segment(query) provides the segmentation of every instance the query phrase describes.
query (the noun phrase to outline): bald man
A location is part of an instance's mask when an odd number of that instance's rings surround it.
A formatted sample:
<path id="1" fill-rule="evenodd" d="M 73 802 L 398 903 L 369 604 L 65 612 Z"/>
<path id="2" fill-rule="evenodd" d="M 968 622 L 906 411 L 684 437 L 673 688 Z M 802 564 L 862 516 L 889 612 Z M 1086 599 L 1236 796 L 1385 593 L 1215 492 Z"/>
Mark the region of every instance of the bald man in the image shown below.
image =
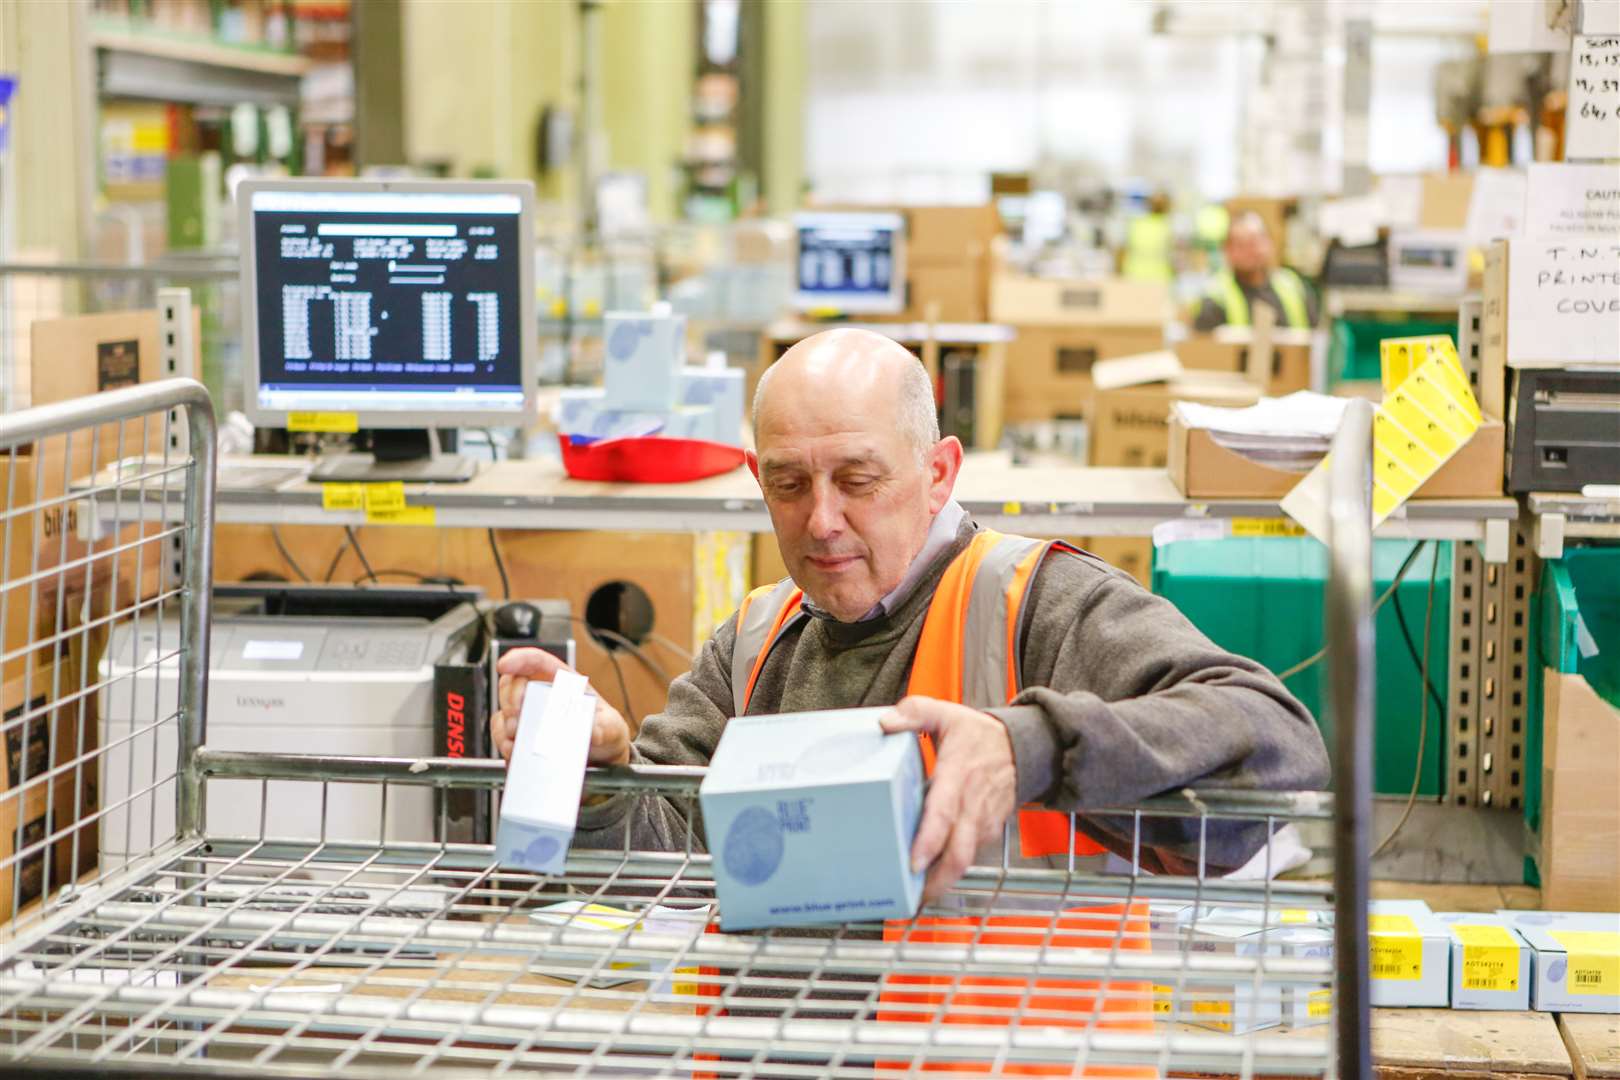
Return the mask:
<path id="1" fill-rule="evenodd" d="M 931 384 L 918 359 L 887 337 L 844 328 L 817 334 L 795 345 L 761 378 L 754 405 L 757 458 L 752 461 L 791 580 L 752 600 L 742 630 L 735 615 L 703 646 L 691 670 L 672 683 L 666 707 L 638 728 L 599 698 L 591 747 L 592 763 L 707 764 L 730 716 L 893 705 L 886 729 L 929 733 L 938 754 L 913 850 L 914 864 L 930 867 L 924 893 L 935 898 L 953 883 L 1022 803 L 1073 811 L 1115 806 L 1203 780 L 1278 789 L 1321 788 L 1328 776 L 1325 748 L 1312 717 L 1273 676 L 1253 662 L 1218 649 L 1170 605 L 1098 559 L 1074 550 L 982 531 L 951 497 L 964 452 L 957 438 L 940 438 Z M 1020 654 L 1009 661 L 1021 691 L 1009 702 L 992 672 L 993 702 L 969 703 L 915 694 L 924 620 L 953 590 L 935 590 L 971 550 L 1025 553 L 1033 566 L 1013 628 L 965 619 L 966 654 L 994 653 L 1021 635 Z M 693 806 L 626 794 L 582 807 L 576 846 L 621 846 L 627 823 L 633 847 L 684 849 Z M 536 649 L 503 656 L 494 735 L 502 755 L 509 755 L 526 682 L 551 679 L 561 662 Z M 1197 822 L 1148 818 L 1140 824 L 1148 869 L 1185 870 L 1199 858 Z M 1265 841 L 1264 826 L 1210 821 L 1203 858 L 1210 869 L 1241 867 Z M 1118 852 L 1132 851 L 1134 822 L 1083 815 L 1082 831 Z M 764 641 L 759 629 L 772 601 L 783 605 L 776 635 Z"/>
<path id="2" fill-rule="evenodd" d="M 1276 311 L 1276 325 L 1292 329 L 1308 329 L 1316 324 L 1319 314 L 1318 300 L 1297 273 L 1279 264 L 1269 229 L 1261 216 L 1252 210 L 1237 216 L 1230 224 L 1224 247 L 1226 266 L 1212 276 L 1193 316 L 1193 329 L 1198 332 L 1209 332 L 1222 325 L 1243 328 L 1252 326 L 1254 304 L 1263 304 Z"/>

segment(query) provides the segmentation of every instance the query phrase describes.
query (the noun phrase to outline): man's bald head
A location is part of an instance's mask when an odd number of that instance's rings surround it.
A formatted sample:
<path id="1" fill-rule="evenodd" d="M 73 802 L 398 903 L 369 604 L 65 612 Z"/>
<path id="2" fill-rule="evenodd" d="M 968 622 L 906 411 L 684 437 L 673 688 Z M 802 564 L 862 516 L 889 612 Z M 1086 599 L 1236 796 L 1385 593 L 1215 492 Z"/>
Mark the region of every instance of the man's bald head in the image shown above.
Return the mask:
<path id="1" fill-rule="evenodd" d="M 815 606 L 842 622 L 865 618 L 895 589 L 924 545 L 932 521 L 949 499 L 963 455 L 959 440 L 939 437 L 931 383 L 917 358 L 887 337 L 867 331 L 843 329 L 817 334 L 795 345 L 762 376 L 755 398 L 756 471 L 785 566 Z"/>
<path id="2" fill-rule="evenodd" d="M 932 385 L 918 358 L 894 340 L 872 331 L 848 328 L 823 331 L 799 341 L 761 375 L 753 401 L 754 436 L 758 443 L 766 410 L 772 407 L 790 408 L 809 399 L 848 398 L 868 404 L 875 402 L 891 402 L 893 427 L 902 433 L 921 458 L 941 439 Z"/>

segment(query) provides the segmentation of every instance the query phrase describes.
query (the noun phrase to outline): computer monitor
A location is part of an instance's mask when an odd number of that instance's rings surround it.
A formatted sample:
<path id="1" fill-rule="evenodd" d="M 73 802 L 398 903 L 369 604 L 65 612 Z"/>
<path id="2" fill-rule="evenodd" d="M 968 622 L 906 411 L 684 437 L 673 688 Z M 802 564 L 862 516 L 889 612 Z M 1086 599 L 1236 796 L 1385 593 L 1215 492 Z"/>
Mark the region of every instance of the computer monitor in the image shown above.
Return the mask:
<path id="1" fill-rule="evenodd" d="M 329 458 L 317 466 L 316 479 L 464 480 L 472 476 L 472 463 L 434 452 L 430 429 L 523 425 L 534 410 L 538 348 L 533 281 L 533 186 L 526 182 L 279 180 L 245 180 L 238 189 L 247 411 L 256 424 L 297 430 L 358 428 L 373 432 L 374 454 Z"/>
<path id="2" fill-rule="evenodd" d="M 829 212 L 796 213 L 793 221 L 798 241 L 794 306 L 799 311 L 830 311 L 842 313 L 896 314 L 906 307 L 905 262 L 905 224 L 902 214 L 889 212 Z"/>

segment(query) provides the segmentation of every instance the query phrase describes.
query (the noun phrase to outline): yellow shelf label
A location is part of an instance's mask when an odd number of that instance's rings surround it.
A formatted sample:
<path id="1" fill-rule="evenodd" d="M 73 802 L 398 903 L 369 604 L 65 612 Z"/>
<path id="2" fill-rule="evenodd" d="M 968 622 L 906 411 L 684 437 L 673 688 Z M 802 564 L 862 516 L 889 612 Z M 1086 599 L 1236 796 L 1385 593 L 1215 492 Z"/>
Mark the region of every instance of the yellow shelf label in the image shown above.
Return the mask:
<path id="1" fill-rule="evenodd" d="M 1463 943 L 1463 961 L 1462 984 L 1465 989 L 1516 992 L 1519 984 L 1519 946 L 1512 933 L 1502 926 L 1458 924 L 1452 927 L 1456 935 Z"/>
<path id="2" fill-rule="evenodd" d="M 435 506 L 404 506 L 396 509 L 378 510 L 367 509 L 365 518 L 366 524 L 411 526 L 433 526 L 436 522 Z"/>
<path id="3" fill-rule="evenodd" d="M 1549 935 L 1566 949 L 1568 956 L 1568 972 L 1565 986 L 1572 994 L 1609 995 L 1620 994 L 1620 933 L 1608 931 L 1586 931 L 1552 930 Z"/>
<path id="4" fill-rule="evenodd" d="M 1304 909 L 1283 909 L 1279 916 L 1281 924 L 1305 924 L 1311 921 L 1309 912 Z"/>
<path id="5" fill-rule="evenodd" d="M 405 508 L 406 503 L 403 483 L 398 481 L 391 482 L 369 483 L 364 485 L 364 508 L 368 513 L 393 511 Z"/>
<path id="6" fill-rule="evenodd" d="M 1310 992 L 1307 1004 L 1307 1015 L 1311 1018 L 1325 1018 L 1331 1015 L 1331 990 L 1322 989 Z"/>
<path id="7" fill-rule="evenodd" d="M 289 412 L 286 429 L 291 432 L 347 433 L 351 434 L 358 431 L 358 417 L 356 413 L 338 412 Z"/>
<path id="8" fill-rule="evenodd" d="M 1004 502 L 1002 510 L 1003 514 L 1011 516 L 1022 514 L 1022 507 L 1020 502 L 1014 501 Z"/>
<path id="9" fill-rule="evenodd" d="M 357 511 L 363 509 L 364 505 L 363 485 L 359 483 L 324 483 L 322 487 L 322 508 L 326 511 Z"/>
<path id="10" fill-rule="evenodd" d="M 1233 518 L 1230 523 L 1230 535 L 1234 537 L 1301 537 L 1307 535 L 1302 527 L 1287 518 Z"/>
<path id="11" fill-rule="evenodd" d="M 1404 981 L 1420 981 L 1423 973 L 1422 939 L 1411 917 L 1404 915 L 1373 914 L 1368 916 L 1370 941 L 1371 976 L 1376 979 Z"/>

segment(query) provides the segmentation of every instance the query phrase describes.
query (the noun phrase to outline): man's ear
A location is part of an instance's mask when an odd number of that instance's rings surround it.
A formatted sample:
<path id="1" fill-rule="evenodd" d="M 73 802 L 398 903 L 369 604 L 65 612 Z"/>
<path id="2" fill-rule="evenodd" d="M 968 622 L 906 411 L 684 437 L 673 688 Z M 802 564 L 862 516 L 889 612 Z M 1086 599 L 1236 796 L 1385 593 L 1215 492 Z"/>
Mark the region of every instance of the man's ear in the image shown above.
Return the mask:
<path id="1" fill-rule="evenodd" d="M 927 464 L 930 485 L 929 496 L 930 513 L 938 513 L 950 499 L 963 461 L 964 449 L 959 439 L 953 435 L 941 439 L 930 449 Z"/>
<path id="2" fill-rule="evenodd" d="M 750 449 L 745 449 L 745 461 L 750 471 L 758 482 L 759 477 L 759 465 L 757 451 Z"/>

